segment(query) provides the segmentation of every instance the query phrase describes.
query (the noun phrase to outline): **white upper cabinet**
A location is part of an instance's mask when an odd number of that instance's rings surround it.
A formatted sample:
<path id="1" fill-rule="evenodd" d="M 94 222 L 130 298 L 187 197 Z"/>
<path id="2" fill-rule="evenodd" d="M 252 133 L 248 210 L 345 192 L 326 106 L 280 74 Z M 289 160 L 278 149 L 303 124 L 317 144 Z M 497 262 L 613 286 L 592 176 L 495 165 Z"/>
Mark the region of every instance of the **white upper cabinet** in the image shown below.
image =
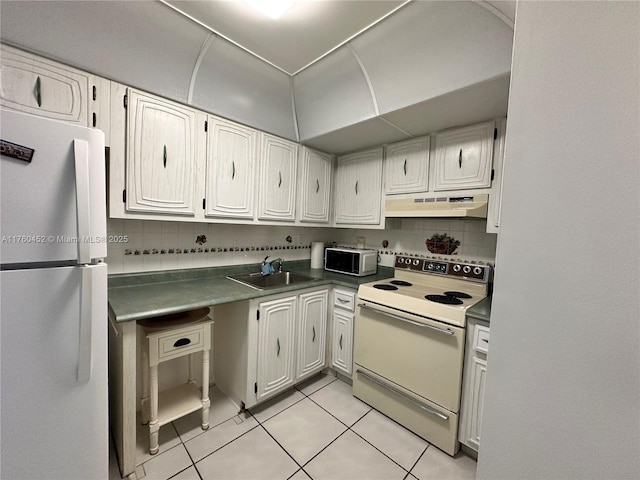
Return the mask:
<path id="1" fill-rule="evenodd" d="M 435 135 L 435 141 L 434 190 L 438 191 L 479 188 L 488 188 L 491 184 L 491 176 L 494 136 L 494 121 L 468 127 L 450 130 Z"/>
<path id="2" fill-rule="evenodd" d="M 210 115 L 208 119 L 208 135 L 205 196 L 206 200 L 206 216 L 247 219 L 252 220 L 254 216 L 254 206 L 255 174 L 258 140 L 258 132 L 254 129 Z"/>
<path id="3" fill-rule="evenodd" d="M 295 205 L 297 160 L 298 144 L 265 133 L 261 133 L 260 167 L 259 186 L 258 219 L 265 220 L 295 221 Z"/>
<path id="4" fill-rule="evenodd" d="M 127 170 L 127 211 L 167 214 L 193 215 L 196 165 L 195 144 L 195 124 L 196 114 L 194 110 L 172 102 L 144 93 L 129 88 L 128 93 L 126 170 Z"/>
<path id="5" fill-rule="evenodd" d="M 335 190 L 335 224 L 374 225 L 379 225 L 381 218 L 382 174 L 383 148 L 381 147 L 338 157 Z"/>
<path id="6" fill-rule="evenodd" d="M 497 137 L 495 141 L 493 157 L 492 180 L 491 193 L 490 191 L 487 217 L 487 233 L 498 233 L 500 224 L 501 202 L 503 183 L 504 151 L 506 132 L 506 119 L 496 120 Z"/>
<path id="7" fill-rule="evenodd" d="M 418 192 L 424 192 L 428 190 L 428 174 L 430 138 L 427 136 L 387 145 L 385 165 L 385 194 L 398 194 Z"/>
<path id="8" fill-rule="evenodd" d="M 1 68 L 0 73 L 0 102 L 3 107 L 31 114 L 84 126 L 88 126 L 88 91 L 89 77 L 85 73 L 57 63 L 2 45 L 0 59 Z"/>
<path id="9" fill-rule="evenodd" d="M 332 168 L 332 156 L 302 146 L 300 153 L 299 166 L 298 220 L 302 222 L 329 224 L 330 209 Z"/>

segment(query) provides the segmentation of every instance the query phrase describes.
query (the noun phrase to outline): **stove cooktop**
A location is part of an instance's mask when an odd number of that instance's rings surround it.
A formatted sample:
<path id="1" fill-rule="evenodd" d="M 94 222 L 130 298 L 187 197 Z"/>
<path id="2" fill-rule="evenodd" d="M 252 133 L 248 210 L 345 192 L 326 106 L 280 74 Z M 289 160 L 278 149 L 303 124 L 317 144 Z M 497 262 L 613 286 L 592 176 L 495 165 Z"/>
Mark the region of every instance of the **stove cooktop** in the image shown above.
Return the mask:
<path id="1" fill-rule="evenodd" d="M 398 259 L 396 259 L 396 268 L 394 278 L 384 281 L 378 281 L 360 285 L 357 298 L 392 308 L 442 321 L 453 325 L 466 326 L 466 310 L 487 296 L 488 266 L 483 266 L 473 274 L 473 267 L 469 271 L 474 278 L 464 278 L 464 265 L 449 262 L 439 261 L 437 273 L 431 260 L 406 257 L 402 263 L 405 267 L 398 268 Z"/>

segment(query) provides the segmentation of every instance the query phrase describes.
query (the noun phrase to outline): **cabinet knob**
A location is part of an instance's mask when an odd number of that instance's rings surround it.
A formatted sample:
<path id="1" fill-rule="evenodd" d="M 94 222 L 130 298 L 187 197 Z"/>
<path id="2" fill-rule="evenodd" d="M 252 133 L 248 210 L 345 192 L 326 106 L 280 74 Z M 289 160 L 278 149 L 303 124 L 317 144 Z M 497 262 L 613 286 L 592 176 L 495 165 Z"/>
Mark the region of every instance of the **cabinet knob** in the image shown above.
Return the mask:
<path id="1" fill-rule="evenodd" d="M 404 173 L 405 177 L 407 173 L 407 159 L 405 158 L 403 167 Z"/>
<path id="2" fill-rule="evenodd" d="M 460 149 L 459 154 L 459 160 L 458 158 L 459 163 L 459 167 L 461 170 L 462 166 L 462 149 Z"/>
<path id="3" fill-rule="evenodd" d="M 236 171 L 235 167 L 235 163 L 236 162 L 232 161 L 232 180 L 234 179 Z"/>
<path id="4" fill-rule="evenodd" d="M 163 152 L 163 165 L 166 170 L 167 162 L 167 149 L 166 145 L 164 145 Z"/>
<path id="5" fill-rule="evenodd" d="M 316 183 L 316 193 L 320 192 L 319 191 L 320 185 L 319 186 L 319 181 L 317 178 Z"/>

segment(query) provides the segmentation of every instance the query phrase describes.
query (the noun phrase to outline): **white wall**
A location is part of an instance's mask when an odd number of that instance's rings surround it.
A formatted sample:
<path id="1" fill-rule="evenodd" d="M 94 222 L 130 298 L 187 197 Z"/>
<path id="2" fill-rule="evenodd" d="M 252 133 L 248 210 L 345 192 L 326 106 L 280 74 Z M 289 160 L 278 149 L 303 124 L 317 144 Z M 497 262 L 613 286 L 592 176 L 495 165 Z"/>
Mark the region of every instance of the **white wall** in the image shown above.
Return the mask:
<path id="1" fill-rule="evenodd" d="M 498 246 L 483 427 L 477 477 L 483 479 L 640 479 L 640 234 L 640 176 L 639 172 L 640 92 L 640 2 L 518 2 L 506 144 L 502 219 Z"/>

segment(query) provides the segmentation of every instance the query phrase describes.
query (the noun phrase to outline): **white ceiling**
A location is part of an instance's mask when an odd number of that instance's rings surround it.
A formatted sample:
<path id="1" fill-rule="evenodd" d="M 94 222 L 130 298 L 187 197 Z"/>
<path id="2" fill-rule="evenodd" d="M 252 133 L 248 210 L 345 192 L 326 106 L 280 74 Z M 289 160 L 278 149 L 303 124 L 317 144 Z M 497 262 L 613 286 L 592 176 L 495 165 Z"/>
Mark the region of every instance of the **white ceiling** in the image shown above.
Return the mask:
<path id="1" fill-rule="evenodd" d="M 277 20 L 271 19 L 241 0 L 159 0 L 167 5 L 290 75 L 295 74 L 408 3 L 415 0 L 298 0 Z M 513 26 L 516 0 L 474 0 L 479 4 L 490 10 Z"/>
<path id="2" fill-rule="evenodd" d="M 403 5 L 408 0 L 345 1 L 327 0 L 299 0 L 277 20 L 271 19 L 242 1 L 228 0 L 204 1 L 162 0 L 168 5 L 185 14 L 203 25 L 289 74 L 294 74 Z"/>

